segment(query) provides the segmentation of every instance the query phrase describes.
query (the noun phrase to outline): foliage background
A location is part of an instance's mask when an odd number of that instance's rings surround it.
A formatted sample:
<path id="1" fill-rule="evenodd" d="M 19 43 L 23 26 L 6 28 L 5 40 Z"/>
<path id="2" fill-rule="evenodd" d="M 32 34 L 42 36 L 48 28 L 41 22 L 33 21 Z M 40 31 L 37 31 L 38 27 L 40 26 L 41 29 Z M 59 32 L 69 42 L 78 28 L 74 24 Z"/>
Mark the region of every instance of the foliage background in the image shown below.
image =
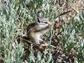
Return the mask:
<path id="1" fill-rule="evenodd" d="M 47 1 L 43 0 L 0 0 L 0 62 L 1 60 L 4 61 L 6 63 L 24 63 L 22 62 L 29 63 L 51 63 L 61 63 L 59 62 L 68 63 L 84 63 L 84 1 L 82 0 L 45 0 Z M 51 29 L 47 34 L 47 36 L 43 36 L 46 38 L 44 40 L 50 44 L 56 46 L 56 49 L 51 48 L 53 47 L 48 47 L 49 49 L 49 51 L 47 51 L 47 48 L 44 48 L 44 53 L 43 53 L 36 49 L 33 49 L 33 45 L 32 45 L 29 47 L 25 47 L 25 42 L 21 40 L 20 43 L 18 43 L 17 38 L 18 35 L 22 36 L 26 34 L 26 28 L 28 24 L 34 22 L 38 13 L 42 14 L 43 17 L 49 18 L 49 22 L 50 20 L 53 24 L 52 28 Z M 61 16 L 57 17 L 59 15 L 64 12 L 69 11 L 70 9 L 70 12 L 68 13 L 66 13 Z M 24 49 L 27 48 L 27 51 Z"/>

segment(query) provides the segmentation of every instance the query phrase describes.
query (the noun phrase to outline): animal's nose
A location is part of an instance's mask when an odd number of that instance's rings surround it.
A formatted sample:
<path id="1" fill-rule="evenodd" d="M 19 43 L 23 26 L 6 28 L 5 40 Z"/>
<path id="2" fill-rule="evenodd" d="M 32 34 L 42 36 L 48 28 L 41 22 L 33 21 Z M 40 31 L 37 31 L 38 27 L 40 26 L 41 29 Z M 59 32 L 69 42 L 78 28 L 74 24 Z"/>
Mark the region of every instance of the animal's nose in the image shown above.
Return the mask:
<path id="1" fill-rule="evenodd" d="M 49 26 L 47 27 L 51 27 L 52 25 L 51 21 L 50 23 L 49 21 Z"/>
<path id="2" fill-rule="evenodd" d="M 49 22 L 50 25 L 53 25 L 51 24 L 53 23 Z"/>

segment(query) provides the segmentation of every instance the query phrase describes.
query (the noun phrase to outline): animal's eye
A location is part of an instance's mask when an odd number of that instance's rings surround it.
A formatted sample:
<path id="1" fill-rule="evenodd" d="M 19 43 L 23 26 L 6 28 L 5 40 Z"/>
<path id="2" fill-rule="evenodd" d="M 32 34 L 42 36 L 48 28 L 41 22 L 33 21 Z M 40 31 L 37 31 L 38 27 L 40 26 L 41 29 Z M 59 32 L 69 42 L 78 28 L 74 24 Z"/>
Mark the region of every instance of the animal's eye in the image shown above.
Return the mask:
<path id="1" fill-rule="evenodd" d="M 43 22 L 46 24 L 47 24 L 47 22 Z"/>
<path id="2" fill-rule="evenodd" d="M 39 21 L 41 20 L 37 19 L 39 23 L 41 22 Z"/>

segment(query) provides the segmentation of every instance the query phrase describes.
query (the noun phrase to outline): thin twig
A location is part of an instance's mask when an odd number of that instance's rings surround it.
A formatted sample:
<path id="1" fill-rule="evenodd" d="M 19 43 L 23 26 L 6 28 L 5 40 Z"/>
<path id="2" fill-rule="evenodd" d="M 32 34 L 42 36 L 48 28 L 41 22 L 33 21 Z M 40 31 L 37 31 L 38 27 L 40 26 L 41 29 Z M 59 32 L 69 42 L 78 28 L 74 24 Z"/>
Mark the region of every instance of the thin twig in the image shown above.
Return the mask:
<path id="1" fill-rule="evenodd" d="M 64 12 L 60 14 L 55 18 L 57 18 L 70 12 L 72 11 L 70 10 L 65 12 Z"/>

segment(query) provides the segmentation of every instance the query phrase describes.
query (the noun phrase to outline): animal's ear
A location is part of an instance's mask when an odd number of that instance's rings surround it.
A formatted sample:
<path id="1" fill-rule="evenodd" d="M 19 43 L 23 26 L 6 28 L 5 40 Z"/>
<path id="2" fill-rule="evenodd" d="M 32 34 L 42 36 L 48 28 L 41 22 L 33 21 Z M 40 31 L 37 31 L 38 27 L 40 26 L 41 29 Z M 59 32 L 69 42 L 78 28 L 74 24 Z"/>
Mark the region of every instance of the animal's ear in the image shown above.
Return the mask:
<path id="1" fill-rule="evenodd" d="M 42 14 L 38 13 L 40 14 L 37 14 L 37 18 L 42 17 Z"/>
<path id="2" fill-rule="evenodd" d="M 37 15 L 37 18 L 40 17 L 38 13 Z"/>
<path id="3" fill-rule="evenodd" d="M 37 17 L 37 21 L 40 23 L 39 17 L 38 19 Z"/>

